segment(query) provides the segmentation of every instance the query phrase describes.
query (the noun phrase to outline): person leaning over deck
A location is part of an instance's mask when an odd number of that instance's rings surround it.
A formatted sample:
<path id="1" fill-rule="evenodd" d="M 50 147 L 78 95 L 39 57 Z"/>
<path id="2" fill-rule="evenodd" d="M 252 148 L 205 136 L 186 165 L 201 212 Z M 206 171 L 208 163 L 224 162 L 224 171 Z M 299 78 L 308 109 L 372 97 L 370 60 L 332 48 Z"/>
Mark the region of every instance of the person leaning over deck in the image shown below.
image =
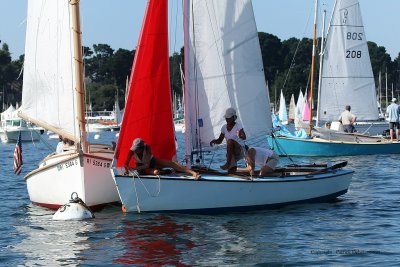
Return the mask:
<path id="1" fill-rule="evenodd" d="M 258 147 L 252 147 L 247 150 L 246 158 L 247 168 L 240 170 L 248 171 L 250 175 L 254 175 L 255 166 L 257 165 L 261 168 L 258 176 L 263 177 L 274 172 L 279 160 L 279 156 L 274 150 Z"/>
<path id="2" fill-rule="evenodd" d="M 239 122 L 236 121 L 237 117 L 235 109 L 231 107 L 226 110 L 225 115 L 226 124 L 222 126 L 220 136 L 210 142 L 210 146 L 213 146 L 213 144 L 221 144 L 224 138 L 226 139 L 226 155 L 227 159 L 225 164 L 219 167 L 224 170 L 228 170 L 228 173 L 234 173 L 237 169 L 237 161 L 244 157 L 243 148 L 244 150 L 244 140 L 246 139 L 246 135 L 242 126 Z"/>
<path id="3" fill-rule="evenodd" d="M 126 161 L 125 164 L 125 174 L 128 174 L 129 170 L 129 163 L 132 157 L 134 158 L 136 164 L 136 168 L 141 174 L 156 175 L 160 175 L 160 169 L 168 167 L 173 169 L 179 172 L 185 172 L 191 174 L 195 179 L 199 179 L 200 177 L 199 173 L 196 172 L 179 164 L 179 163 L 172 161 L 163 160 L 155 158 L 152 154 L 150 146 L 144 142 L 141 138 L 136 138 L 133 142 Z"/>
<path id="4" fill-rule="evenodd" d="M 339 118 L 339 121 L 342 123 L 344 132 L 351 133 L 356 132 L 354 125 L 354 124 L 356 121 L 356 116 L 350 112 L 351 108 L 351 106 L 350 105 L 346 105 L 345 110 L 346 111 L 342 112 Z"/>
<path id="5" fill-rule="evenodd" d="M 392 99 L 392 103 L 387 107 L 386 112 L 388 115 L 389 125 L 390 139 L 392 143 L 393 141 L 393 130 L 395 127 L 396 131 L 396 140 L 398 143 L 399 139 L 399 128 L 400 108 L 398 104 L 396 103 L 398 99 L 394 98 Z"/>

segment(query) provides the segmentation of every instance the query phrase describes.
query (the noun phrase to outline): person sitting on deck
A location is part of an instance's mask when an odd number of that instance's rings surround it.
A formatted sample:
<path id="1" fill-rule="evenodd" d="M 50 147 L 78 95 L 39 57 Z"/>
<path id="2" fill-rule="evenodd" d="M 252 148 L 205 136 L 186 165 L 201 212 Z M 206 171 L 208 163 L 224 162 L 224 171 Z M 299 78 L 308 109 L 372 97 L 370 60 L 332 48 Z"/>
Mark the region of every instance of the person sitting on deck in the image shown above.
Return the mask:
<path id="1" fill-rule="evenodd" d="M 247 167 L 244 169 L 239 169 L 243 171 L 248 171 L 251 176 L 254 176 L 255 164 L 261 168 L 259 174 L 260 177 L 264 177 L 264 176 L 273 174 L 279 160 L 279 156 L 274 150 L 258 147 L 252 147 L 247 150 L 246 159 Z"/>
<path id="2" fill-rule="evenodd" d="M 225 115 L 226 124 L 222 126 L 220 136 L 210 142 L 210 146 L 213 146 L 213 144 L 221 144 L 224 138 L 226 139 L 226 154 L 227 160 L 225 164 L 219 167 L 224 170 L 228 170 L 228 173 L 234 173 L 237 169 L 237 161 L 244 157 L 244 140 L 246 139 L 246 135 L 242 126 L 242 124 L 236 121 L 237 117 L 235 109 L 231 107 L 226 110 Z"/>
<path id="3" fill-rule="evenodd" d="M 63 151 L 64 145 L 63 138 L 60 134 L 59 137 L 59 141 L 56 148 L 56 153 L 62 153 Z"/>
<path id="4" fill-rule="evenodd" d="M 133 142 L 126 161 L 125 164 L 125 175 L 129 174 L 129 163 L 132 157 L 134 158 L 136 166 L 135 170 L 142 174 L 153 175 L 159 175 L 162 168 L 171 168 L 179 172 L 185 172 L 192 175 L 196 179 L 200 179 L 200 174 L 173 161 L 163 160 L 153 157 L 150 146 L 144 142 L 141 138 L 136 138 Z"/>

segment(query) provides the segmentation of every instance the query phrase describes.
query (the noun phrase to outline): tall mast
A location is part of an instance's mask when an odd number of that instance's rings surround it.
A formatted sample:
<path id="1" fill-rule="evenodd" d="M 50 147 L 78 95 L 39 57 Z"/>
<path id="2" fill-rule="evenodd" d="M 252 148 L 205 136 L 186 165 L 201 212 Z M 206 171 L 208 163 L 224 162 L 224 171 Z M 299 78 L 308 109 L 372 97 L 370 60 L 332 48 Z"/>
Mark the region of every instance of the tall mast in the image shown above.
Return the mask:
<path id="1" fill-rule="evenodd" d="M 88 147 L 86 137 L 85 121 L 84 104 L 84 90 L 83 71 L 82 48 L 81 34 L 80 23 L 80 13 L 79 0 L 70 0 L 71 9 L 72 15 L 72 25 L 74 45 L 74 53 L 75 75 L 76 79 L 75 84 L 75 95 L 76 103 L 77 119 L 78 121 L 81 146 L 84 153 L 88 151 Z"/>
<path id="2" fill-rule="evenodd" d="M 314 18 L 314 30 L 313 41 L 312 58 L 311 73 L 310 92 L 309 97 L 310 101 L 309 102 L 310 108 L 309 131 L 309 135 L 311 135 L 313 126 L 312 117 L 313 94 L 314 84 L 314 68 L 315 64 L 316 44 L 316 35 L 317 21 L 318 1 L 319 0 L 315 0 L 315 4 L 314 9 L 315 7 Z"/>
<path id="3" fill-rule="evenodd" d="M 385 93 L 386 97 L 385 99 L 386 101 L 386 108 L 388 105 L 388 87 L 387 72 L 387 68 L 386 70 L 385 77 L 385 81 L 386 95 Z"/>
<path id="4" fill-rule="evenodd" d="M 324 44 L 325 30 L 325 26 L 326 10 L 323 11 L 322 30 L 321 39 L 320 60 L 319 67 L 320 65 L 319 73 L 318 92 L 317 114 L 316 119 L 316 124 L 317 128 L 319 126 L 320 104 L 321 91 L 322 75 L 322 67 L 324 51 Z"/>

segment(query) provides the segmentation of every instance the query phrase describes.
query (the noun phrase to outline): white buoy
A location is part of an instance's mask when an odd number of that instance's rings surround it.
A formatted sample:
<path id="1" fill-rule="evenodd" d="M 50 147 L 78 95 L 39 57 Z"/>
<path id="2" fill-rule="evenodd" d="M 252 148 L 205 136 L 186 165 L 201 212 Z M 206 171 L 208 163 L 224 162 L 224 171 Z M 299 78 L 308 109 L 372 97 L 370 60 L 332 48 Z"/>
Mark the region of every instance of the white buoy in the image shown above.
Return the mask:
<path id="1" fill-rule="evenodd" d="M 115 134 L 115 137 L 118 138 L 120 133 L 119 132 Z"/>
<path id="2" fill-rule="evenodd" d="M 75 192 L 71 194 L 71 199 L 68 203 L 61 206 L 53 216 L 53 220 L 77 220 L 90 219 L 94 218 L 94 215 L 83 201 L 79 198 L 77 193 Z"/>
<path id="3" fill-rule="evenodd" d="M 96 140 L 100 139 L 100 134 L 95 134 L 94 137 L 95 141 Z"/>

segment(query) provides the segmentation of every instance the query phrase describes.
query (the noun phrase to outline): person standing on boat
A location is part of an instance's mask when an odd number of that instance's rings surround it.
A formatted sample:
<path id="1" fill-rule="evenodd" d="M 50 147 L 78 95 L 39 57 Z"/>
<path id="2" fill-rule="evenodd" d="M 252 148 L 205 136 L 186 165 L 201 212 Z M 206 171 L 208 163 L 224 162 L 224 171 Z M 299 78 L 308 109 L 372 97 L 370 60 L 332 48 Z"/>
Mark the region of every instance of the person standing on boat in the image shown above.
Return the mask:
<path id="1" fill-rule="evenodd" d="M 225 164 L 219 167 L 224 170 L 228 170 L 228 173 L 234 173 L 237 169 L 237 161 L 244 157 L 243 148 L 244 150 L 244 140 L 246 140 L 246 135 L 242 126 L 237 120 L 236 110 L 231 107 L 226 110 L 225 115 L 226 124 L 222 126 L 220 136 L 210 142 L 210 146 L 213 146 L 215 144 L 221 144 L 225 137 L 226 141 L 226 154 L 227 160 Z"/>
<path id="2" fill-rule="evenodd" d="M 398 104 L 397 105 L 397 100 L 398 99 L 394 98 L 392 99 L 392 103 L 387 107 L 386 112 L 388 115 L 389 125 L 390 139 L 392 143 L 393 141 L 393 130 L 395 127 L 396 131 L 396 140 L 398 143 L 399 139 L 399 128 L 400 108 Z"/>
<path id="3" fill-rule="evenodd" d="M 252 147 L 247 150 L 246 157 L 247 168 L 239 170 L 248 171 L 250 175 L 254 175 L 255 166 L 257 165 L 261 168 L 259 174 L 260 177 L 263 177 L 274 172 L 279 160 L 279 155 L 274 151 L 270 149 L 259 147 Z"/>
<path id="4" fill-rule="evenodd" d="M 350 112 L 351 108 L 351 106 L 350 105 L 346 105 L 345 110 L 346 111 L 342 112 L 339 118 L 339 121 L 342 123 L 344 132 L 351 133 L 356 132 L 356 130 L 354 126 L 354 124 L 356 121 L 356 116 Z"/>
<path id="5" fill-rule="evenodd" d="M 129 174 L 129 163 L 132 157 L 134 158 L 136 165 L 135 171 L 136 169 L 140 173 L 150 175 L 159 175 L 162 168 L 171 168 L 179 172 L 185 172 L 191 174 L 195 179 L 199 179 L 200 177 L 199 173 L 196 172 L 179 164 L 179 163 L 172 161 L 158 159 L 153 156 L 151 150 L 150 146 L 144 142 L 141 138 L 136 138 L 133 142 L 126 161 L 125 164 L 125 174 Z"/>

